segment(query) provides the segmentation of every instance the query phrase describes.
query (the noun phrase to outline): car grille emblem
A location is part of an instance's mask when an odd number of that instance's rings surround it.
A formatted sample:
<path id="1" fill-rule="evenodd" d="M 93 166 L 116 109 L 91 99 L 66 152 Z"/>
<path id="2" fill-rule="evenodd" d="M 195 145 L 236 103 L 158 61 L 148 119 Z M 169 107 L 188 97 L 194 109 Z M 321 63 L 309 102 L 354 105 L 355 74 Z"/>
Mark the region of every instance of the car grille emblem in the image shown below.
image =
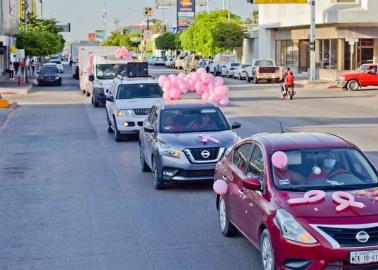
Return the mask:
<path id="1" fill-rule="evenodd" d="M 359 241 L 361 243 L 366 243 L 368 242 L 370 237 L 369 234 L 364 231 L 361 231 L 357 233 L 356 236 L 357 241 Z"/>
<path id="2" fill-rule="evenodd" d="M 208 159 L 210 156 L 210 152 L 208 150 L 204 150 L 201 152 L 201 156 L 205 159 Z"/>

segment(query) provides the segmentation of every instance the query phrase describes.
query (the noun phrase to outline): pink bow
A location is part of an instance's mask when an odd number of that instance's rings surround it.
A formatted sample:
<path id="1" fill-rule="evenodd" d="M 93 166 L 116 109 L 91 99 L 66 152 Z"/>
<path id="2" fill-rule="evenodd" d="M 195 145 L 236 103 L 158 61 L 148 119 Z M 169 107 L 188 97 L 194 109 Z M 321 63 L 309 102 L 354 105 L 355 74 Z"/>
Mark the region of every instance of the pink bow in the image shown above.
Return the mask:
<path id="1" fill-rule="evenodd" d="M 356 202 L 354 197 L 352 194 L 345 192 L 339 191 L 332 194 L 332 199 L 339 204 L 336 208 L 337 211 L 342 211 L 348 208 L 349 207 L 353 207 L 362 208 L 366 207 L 365 204 L 364 204 L 360 202 Z"/>
<path id="2" fill-rule="evenodd" d="M 219 142 L 220 141 L 216 139 L 207 134 L 203 134 L 205 135 L 200 135 L 198 136 L 202 138 L 201 141 L 201 142 L 206 143 L 209 141 L 212 141 L 217 144 L 221 143 Z"/>
<path id="3" fill-rule="evenodd" d="M 305 193 L 303 198 L 297 198 L 288 200 L 288 203 L 292 205 L 293 204 L 300 204 L 313 203 L 318 202 L 325 198 L 325 192 L 320 190 L 312 190 Z"/>

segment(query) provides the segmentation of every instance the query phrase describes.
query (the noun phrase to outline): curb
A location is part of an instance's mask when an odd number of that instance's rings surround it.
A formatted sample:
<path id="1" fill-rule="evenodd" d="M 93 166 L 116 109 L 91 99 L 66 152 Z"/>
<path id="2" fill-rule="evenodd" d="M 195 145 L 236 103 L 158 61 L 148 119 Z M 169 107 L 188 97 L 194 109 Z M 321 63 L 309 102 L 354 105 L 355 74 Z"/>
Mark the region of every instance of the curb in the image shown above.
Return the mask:
<path id="1" fill-rule="evenodd" d="M 0 88 L 0 95 L 6 96 L 15 95 L 28 95 L 31 90 L 31 89 L 33 85 L 31 84 L 23 88 Z"/>

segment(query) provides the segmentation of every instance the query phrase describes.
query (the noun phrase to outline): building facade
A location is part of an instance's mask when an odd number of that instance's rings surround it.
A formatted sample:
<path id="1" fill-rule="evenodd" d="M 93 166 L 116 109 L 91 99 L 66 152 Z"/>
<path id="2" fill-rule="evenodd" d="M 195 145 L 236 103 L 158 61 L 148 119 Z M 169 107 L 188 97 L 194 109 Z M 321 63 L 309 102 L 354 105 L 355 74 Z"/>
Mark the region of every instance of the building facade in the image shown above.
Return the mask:
<path id="1" fill-rule="evenodd" d="M 316 64 L 319 78 L 333 79 L 343 70 L 356 69 L 360 64 L 378 62 L 378 0 L 316 0 Z M 307 72 L 310 65 L 309 35 L 310 13 L 310 4 L 282 4 L 280 5 L 259 5 L 259 35 L 258 42 L 260 58 L 274 58 L 277 63 L 286 67 L 290 67 L 299 72 Z"/>
<path id="2" fill-rule="evenodd" d="M 0 75 L 3 75 L 5 71 L 9 65 L 10 53 L 10 48 L 15 45 L 15 40 L 14 36 L 18 33 L 18 25 L 19 20 L 17 0 L 0 0 Z"/>

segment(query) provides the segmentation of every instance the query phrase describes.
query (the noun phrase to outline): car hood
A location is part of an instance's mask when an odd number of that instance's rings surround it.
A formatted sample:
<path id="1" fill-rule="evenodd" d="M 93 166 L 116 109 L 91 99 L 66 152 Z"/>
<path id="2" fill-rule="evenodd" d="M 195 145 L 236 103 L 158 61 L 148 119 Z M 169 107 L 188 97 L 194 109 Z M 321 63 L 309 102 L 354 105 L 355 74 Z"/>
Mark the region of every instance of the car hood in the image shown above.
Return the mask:
<path id="1" fill-rule="evenodd" d="M 183 150 L 187 148 L 193 148 L 216 147 L 223 147 L 228 148 L 232 146 L 238 139 L 238 137 L 234 131 L 230 130 L 215 132 L 209 132 L 187 133 L 160 133 L 157 138 L 162 142 L 168 145 L 176 148 L 180 150 Z M 201 135 L 209 135 L 220 143 L 217 143 L 209 139 L 207 143 L 201 142 L 202 138 Z"/>
<path id="2" fill-rule="evenodd" d="M 59 74 L 55 73 L 43 73 L 45 74 L 40 74 L 40 76 L 45 77 L 50 77 L 61 76 Z"/>
<path id="3" fill-rule="evenodd" d="M 295 217 L 300 218 L 331 218 L 350 217 L 354 217 L 369 216 L 378 215 L 378 211 L 377 202 L 368 195 L 361 196 L 357 196 L 356 191 L 345 191 L 354 195 L 356 202 L 361 202 L 366 205 L 364 208 L 350 207 L 342 211 L 337 211 L 336 207 L 340 204 L 333 201 L 332 195 L 335 191 L 326 192 L 326 197 L 322 201 L 314 203 L 291 205 L 288 202 L 289 199 L 296 198 L 303 198 L 305 192 L 294 192 L 280 191 L 275 193 L 274 200 L 279 207 L 284 209 L 290 213 Z M 365 190 L 369 193 L 374 191 L 378 192 L 378 189 L 372 189 L 368 190 Z"/>
<path id="4" fill-rule="evenodd" d="M 354 78 L 361 75 L 362 74 L 364 73 L 358 72 L 344 72 L 346 73 L 342 73 L 339 77 L 352 78 L 352 77 Z"/>
<path id="5" fill-rule="evenodd" d="M 163 99 L 159 98 L 142 98 L 140 99 L 121 99 L 115 100 L 115 102 L 118 108 L 121 109 L 126 109 L 145 108 L 150 108 L 155 104 L 161 101 Z"/>

